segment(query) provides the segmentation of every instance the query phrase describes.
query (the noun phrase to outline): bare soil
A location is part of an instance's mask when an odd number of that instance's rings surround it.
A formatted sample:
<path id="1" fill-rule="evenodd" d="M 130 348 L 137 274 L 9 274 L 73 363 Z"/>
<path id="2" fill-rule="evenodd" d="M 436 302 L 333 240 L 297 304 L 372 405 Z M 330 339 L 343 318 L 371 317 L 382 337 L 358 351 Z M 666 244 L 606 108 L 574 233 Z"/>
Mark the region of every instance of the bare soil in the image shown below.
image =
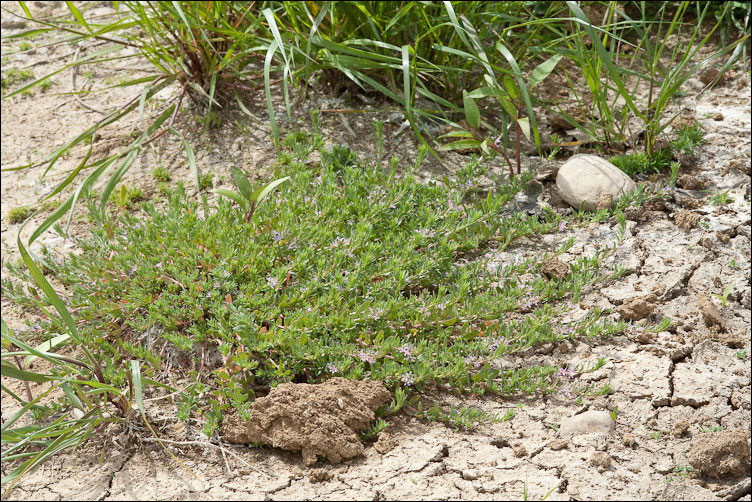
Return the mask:
<path id="1" fill-rule="evenodd" d="M 611 385 L 611 395 L 585 397 L 581 404 L 563 395 L 518 397 L 431 395 L 425 401 L 472 406 L 494 413 L 517 412 L 511 421 L 480 426 L 471 432 L 456 431 L 440 423 L 429 423 L 406 414 L 389 418 L 389 428 L 359 456 L 334 464 L 322 461 L 309 468 L 298 453 L 271 447 L 233 446 L 216 437 L 211 440 L 202 434 L 202 419 L 176 420 L 174 403 L 169 397 L 146 403 L 149 416 L 170 449 L 190 471 L 175 462 L 147 432 L 112 426 L 71 454 L 58 456 L 23 478 L 10 496 L 20 499 L 398 499 L 522 499 L 525 491 L 531 499 L 569 500 L 667 499 L 750 500 L 750 209 L 751 87 L 748 72 L 736 71 L 696 101 L 685 97 L 686 118 L 701 122 L 706 133 L 700 153 L 682 172 L 687 175 L 673 200 L 629 213 L 627 237 L 618 254 L 603 265 L 624 264 L 631 272 L 619 281 L 587 290 L 571 316 L 586 316 L 594 307 L 610 309 L 612 316 L 657 322 L 666 315 L 676 322 L 669 330 L 652 336 L 638 333 L 597 340 L 577 340 L 540 346 L 524 354 L 500 361 L 510 368 L 534 364 L 590 364 L 605 356 L 607 364 L 595 372 L 580 376 L 580 384 Z M 18 259 L 16 241 L 21 225 L 9 223 L 8 210 L 35 202 L 68 174 L 86 154 L 87 145 L 78 146 L 41 180 L 44 167 L 19 171 L 4 170 L 40 157 L 101 118 L 100 112 L 131 100 L 137 89 L 113 89 L 73 99 L 74 81 L 69 72 L 61 72 L 51 89 L 2 101 L 2 215 L 0 219 L 3 261 Z M 178 115 L 178 125 L 194 146 L 201 171 L 214 173 L 214 187 L 230 187 L 229 166 L 236 165 L 264 178 L 275 156 L 261 92 L 242 97 L 257 121 L 238 111 L 222 111 L 220 127 L 204 133 L 188 107 Z M 384 111 L 365 114 L 322 113 L 322 128 L 327 141 L 347 144 L 362 152 L 372 152 L 370 118 L 388 119 L 386 152 L 410 163 L 418 147 L 399 115 Z M 498 265 L 539 254 L 574 236 L 577 244 L 559 258 L 565 265 L 616 240 L 617 222 L 610 222 L 520 241 L 494 256 Z M 147 198 L 160 203 L 151 168 L 161 165 L 195 192 L 180 141 L 167 137 L 144 152 L 123 180 L 144 190 Z M 39 77 L 72 62 L 77 48 L 66 45 L 37 48 L 17 55 L 18 41 L 3 41 L 3 68 L 29 66 Z M 135 113 L 100 134 L 91 159 L 122 146 L 133 131 L 140 131 L 154 110 L 146 110 L 144 121 Z M 94 75 L 78 75 L 76 86 L 104 87 L 105 79 L 136 75 L 149 65 L 132 59 L 96 68 Z M 558 198 L 551 173 L 541 172 L 538 188 L 521 194 L 518 205 L 534 208 L 546 203 L 566 214 L 569 210 Z M 575 420 L 586 411 L 616 411 L 616 424 L 601 431 L 561 434 L 563 420 Z M 340 109 L 344 99 L 319 95 L 301 104 L 294 127 L 304 127 L 309 108 Z M 441 165 L 429 160 L 420 174 L 425 180 L 452 173 L 464 157 L 451 153 Z M 37 251 L 43 243 L 56 253 L 76 252 L 75 244 L 49 231 L 32 246 Z M 2 300 L 2 318 L 14 329 L 35 315 Z M 89 228 L 83 204 L 77 209 L 70 232 L 83 236 Z M 699 187 L 714 192 L 728 190 L 732 203 L 717 207 Z M 66 7 L 49 2 L 32 2 L 34 11 L 62 14 Z M 33 216 L 20 233 L 26 239 L 50 212 Z M 7 12 L 2 12 L 2 35 L 21 30 Z M 11 399 L 2 399 L 3 422 L 19 408 Z M 698 76 L 686 84 L 690 96 L 704 85 Z M 725 304 L 717 298 L 728 284 L 734 284 Z M 23 392 L 16 380 L 2 382 L 16 392 Z M 493 165 L 490 174 L 502 174 L 507 166 Z M 3 476 L 13 467 L 2 463 Z M 102 16 L 112 12 L 100 5 Z M 561 266 L 552 263 L 552 276 Z"/>

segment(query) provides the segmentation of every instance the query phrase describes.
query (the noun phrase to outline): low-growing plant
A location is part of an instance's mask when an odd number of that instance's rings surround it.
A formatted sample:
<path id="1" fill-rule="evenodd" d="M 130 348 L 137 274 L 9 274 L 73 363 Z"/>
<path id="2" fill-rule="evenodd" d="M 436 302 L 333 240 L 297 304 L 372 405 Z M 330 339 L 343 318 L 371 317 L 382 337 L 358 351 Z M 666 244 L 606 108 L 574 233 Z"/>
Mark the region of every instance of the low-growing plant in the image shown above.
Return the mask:
<path id="1" fill-rule="evenodd" d="M 31 206 L 18 206 L 13 208 L 8 211 L 8 216 L 9 222 L 13 224 L 20 223 L 26 220 L 34 211 Z"/>
<path id="2" fill-rule="evenodd" d="M 159 166 L 154 168 L 151 173 L 158 182 L 165 183 L 169 182 L 171 180 L 171 176 L 168 170 L 163 166 Z"/>
<path id="3" fill-rule="evenodd" d="M 717 206 L 723 206 L 733 202 L 733 198 L 729 195 L 730 189 L 723 192 L 718 190 L 714 192 L 708 192 L 713 194 L 711 196 L 709 199 L 710 203 Z"/>
<path id="4" fill-rule="evenodd" d="M 239 191 L 214 190 L 227 198 L 202 211 L 188 199 L 181 185 L 170 193 L 166 212 L 158 212 L 151 203 L 144 204 L 145 218 L 125 212 L 112 219 L 93 207 L 93 237 L 79 241 L 84 253 L 60 261 L 43 252 L 41 258 L 70 293 L 65 302 L 77 315 L 78 344 L 95 349 L 104 379 L 116 388 L 128 384 L 128 373 L 119 361 L 139 360 L 145 377 L 157 382 L 165 371 L 193 372 L 192 380 L 208 387 L 193 386 L 181 404 L 182 417 L 200 407 L 206 419 L 205 433 L 212 434 L 228 407 L 245 413 L 256 388 L 292 381 L 320 381 L 335 375 L 355 379 L 368 377 L 380 380 L 395 391 L 395 409 L 405 406 L 406 395 L 432 385 L 447 385 L 462 391 L 506 393 L 556 392 L 550 378 L 556 368 L 544 365 L 517 369 L 501 368 L 494 362 L 499 355 L 520 352 L 542 343 L 580 336 L 603 336 L 623 331 L 624 323 L 610 324 L 599 310 L 563 328 L 553 321 L 566 308 L 565 300 L 587 284 L 608 279 L 612 274 L 600 270 L 600 261 L 614 251 L 606 249 L 575 264 L 566 279 L 543 278 L 540 259 L 509 264 L 489 274 L 486 260 L 463 259 L 491 246 L 503 249 L 519 236 L 556 231 L 558 220 L 504 213 L 505 206 L 533 175 L 524 173 L 511 184 L 500 184 L 481 199 L 471 197 L 473 183 L 421 185 L 408 173 L 366 165 L 347 147 L 322 150 L 320 166 L 292 160 L 280 167 L 288 175 L 254 191 L 240 169 L 231 170 Z M 3 279 L 3 296 L 33 307 L 45 307 L 45 299 Z M 469 410 L 450 413 L 460 424 L 479 417 Z M 5 264 L 12 275 L 25 277 L 16 266 Z M 189 397 L 200 392 L 204 399 Z"/>
<path id="5" fill-rule="evenodd" d="M 5 90 L 17 84 L 30 80 L 34 78 L 34 72 L 30 69 L 20 69 L 16 67 L 11 67 L 4 71 L 0 81 L 0 85 L 4 91 Z"/>
<path id="6" fill-rule="evenodd" d="M 723 307 L 727 307 L 728 305 L 728 297 L 732 290 L 735 285 L 734 283 L 729 283 L 724 290 L 720 295 L 716 294 L 711 295 L 719 299 L 722 303 Z"/>
<path id="7" fill-rule="evenodd" d="M 477 408 L 465 406 L 457 408 L 452 405 L 447 413 L 440 405 L 436 404 L 424 412 L 419 409 L 417 416 L 430 421 L 439 421 L 456 429 L 462 429 L 466 431 L 470 431 L 484 424 L 499 423 L 510 419 L 515 415 L 508 412 L 503 417 L 496 414 Z"/>

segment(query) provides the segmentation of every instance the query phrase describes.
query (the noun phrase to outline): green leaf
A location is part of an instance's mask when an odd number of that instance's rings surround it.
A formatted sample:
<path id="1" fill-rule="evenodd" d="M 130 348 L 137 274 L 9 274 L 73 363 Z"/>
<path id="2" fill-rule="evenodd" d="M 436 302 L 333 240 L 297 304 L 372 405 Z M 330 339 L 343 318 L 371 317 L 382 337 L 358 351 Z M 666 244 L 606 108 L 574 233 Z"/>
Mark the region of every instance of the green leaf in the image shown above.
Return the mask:
<path id="1" fill-rule="evenodd" d="M 444 145 L 438 148 L 439 151 L 446 151 L 462 149 L 471 148 L 478 148 L 480 145 L 480 141 L 473 139 L 466 140 L 461 140 Z"/>
<path id="2" fill-rule="evenodd" d="M 481 119 L 479 110 L 476 104 L 472 98 L 470 98 L 467 92 L 463 90 L 463 105 L 466 119 L 469 125 L 475 129 L 479 128 Z"/>
<path id="3" fill-rule="evenodd" d="M 537 66 L 532 72 L 529 81 L 529 88 L 533 88 L 546 79 L 554 69 L 563 56 L 560 54 L 556 54 Z"/>
<path id="4" fill-rule="evenodd" d="M 273 181 L 265 186 L 259 189 L 251 195 L 249 199 L 254 205 L 258 205 L 260 203 L 278 186 L 282 183 L 290 179 L 289 175 L 288 177 L 281 178 Z"/>
<path id="5" fill-rule="evenodd" d="M 248 199 L 243 197 L 241 194 L 224 189 L 219 188 L 211 191 L 218 194 L 229 198 L 236 202 L 242 207 L 246 207 L 248 203 Z"/>
<path id="6" fill-rule="evenodd" d="M 253 191 L 250 183 L 248 179 L 242 171 L 236 167 L 232 166 L 231 169 L 231 173 L 242 196 L 250 202 L 252 202 Z"/>

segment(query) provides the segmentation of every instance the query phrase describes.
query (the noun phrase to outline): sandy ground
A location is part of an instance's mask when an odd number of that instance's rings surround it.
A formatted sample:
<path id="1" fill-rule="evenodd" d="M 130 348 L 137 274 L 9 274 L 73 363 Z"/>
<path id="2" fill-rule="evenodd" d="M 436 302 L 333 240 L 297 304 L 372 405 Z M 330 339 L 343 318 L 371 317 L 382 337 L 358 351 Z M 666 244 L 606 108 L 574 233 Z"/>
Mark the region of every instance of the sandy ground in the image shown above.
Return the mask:
<path id="1" fill-rule="evenodd" d="M 619 254 L 604 265 L 624 264 L 631 272 L 619 281 L 585 292 L 573 316 L 585 316 L 595 307 L 611 309 L 613 318 L 635 316 L 656 322 L 667 315 L 675 326 L 650 338 L 639 334 L 540 346 L 526 354 L 501 361 L 506 366 L 539 363 L 592 363 L 604 356 L 608 363 L 596 372 L 582 376 L 580 384 L 611 385 L 611 395 L 584 398 L 582 405 L 561 395 L 503 399 L 493 396 L 430 396 L 444 404 L 469 405 L 500 414 L 515 410 L 512 421 L 483 425 L 468 433 L 405 415 L 393 417 L 376 445 L 367 445 L 364 456 L 335 465 L 321 463 L 312 469 L 304 466 L 299 454 L 274 449 L 231 446 L 202 436 L 200 420 L 176 421 L 174 406 L 167 401 L 156 402 L 148 411 L 172 450 L 196 476 L 174 462 L 145 432 L 128 436 L 113 428 L 74 452 L 54 458 L 21 480 L 10 497 L 22 499 L 417 499 L 523 499 L 525 489 L 530 499 L 569 500 L 669 499 L 750 500 L 749 457 L 745 473 L 714 478 L 681 469 L 697 451 L 709 451 L 709 458 L 727 458 L 732 452 L 718 434 L 741 435 L 749 453 L 750 423 L 750 81 L 746 72 L 734 71 L 728 80 L 695 101 L 686 97 L 687 116 L 704 124 L 705 142 L 693 164 L 681 171 L 706 181 L 709 191 L 728 191 L 733 201 L 725 206 L 713 206 L 706 192 L 685 192 L 700 202 L 694 208 L 682 197 L 629 214 L 628 236 Z M 65 93 L 74 89 L 70 71 L 57 75 L 51 89 L 2 101 L 2 169 L 36 159 L 102 117 Z M 222 126 L 204 133 L 188 109 L 179 114 L 177 124 L 194 146 L 201 171 L 214 173 L 214 187 L 230 187 L 229 165 L 241 165 L 264 177 L 274 157 L 262 94 L 243 96 L 256 121 L 238 111 L 222 113 Z M 8 222 L 10 208 L 36 202 L 81 161 L 88 147 L 78 146 L 40 181 L 43 168 L 2 173 L 2 261 L 17 259 L 16 238 L 21 225 Z M 615 241 L 617 222 L 611 222 L 518 242 L 494 258 L 501 263 L 553 249 L 572 236 L 577 244 L 562 257 L 566 263 L 594 253 L 598 246 Z M 146 150 L 123 180 L 129 185 L 142 187 L 148 199 L 160 199 L 150 169 L 161 164 L 192 190 L 189 170 L 178 139 L 167 138 Z M 18 42 L 3 41 L 3 67 L 32 65 L 37 77 L 71 62 L 76 48 L 62 45 L 17 55 Z M 322 127 L 328 142 L 342 142 L 369 152 L 370 117 L 322 113 Z M 618 407 L 616 426 L 612 433 L 561 434 L 561 421 L 589 410 L 612 410 Z M 136 113 L 103 132 L 93 148 L 99 157 L 124 145 L 124 137 L 144 126 L 152 109 L 143 122 Z M 77 89 L 148 69 L 146 62 L 132 59 L 77 76 Z M 399 134 L 399 121 L 387 125 L 387 150 L 409 161 L 417 149 L 409 131 Z M 81 97 L 90 108 L 111 109 L 132 99 L 137 89 L 117 89 Z M 522 203 L 547 204 L 566 212 L 557 199 L 552 177 L 544 175 Z M 2 299 L 2 316 L 13 329 L 34 316 Z M 76 252 L 74 244 L 49 231 L 32 248 L 45 244 L 58 253 Z M 433 178 L 460 165 L 462 155 L 448 155 L 444 168 L 430 161 L 422 175 Z M 734 284 L 726 306 L 712 296 L 720 321 L 703 299 L 722 292 L 728 284 Z M 688 230 L 676 224 L 681 209 L 697 214 L 698 222 Z M 326 108 L 342 101 L 320 95 L 316 103 L 305 103 L 299 115 L 306 118 L 306 107 Z M 72 233 L 85 233 L 88 227 L 82 204 L 71 227 Z M 34 216 L 21 233 L 25 239 L 50 212 Z M 18 408 L 11 399 L 2 399 L 3 421 Z M 703 86 L 696 78 L 687 83 L 690 94 Z M 2 13 L 3 35 L 14 32 L 5 25 L 12 18 Z M 35 1 L 33 9 L 56 9 Z M 491 172 L 504 172 L 500 163 Z M 389 120 L 389 111 L 377 116 Z"/>

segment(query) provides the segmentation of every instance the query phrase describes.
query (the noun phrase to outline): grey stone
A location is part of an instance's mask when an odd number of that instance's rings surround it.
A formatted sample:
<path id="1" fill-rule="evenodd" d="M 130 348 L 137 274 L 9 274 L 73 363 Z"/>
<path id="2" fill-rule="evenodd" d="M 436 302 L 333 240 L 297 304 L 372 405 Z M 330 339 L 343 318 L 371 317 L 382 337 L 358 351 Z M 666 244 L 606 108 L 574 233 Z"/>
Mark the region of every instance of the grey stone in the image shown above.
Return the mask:
<path id="1" fill-rule="evenodd" d="M 584 413 L 570 417 L 562 419 L 560 430 L 560 434 L 586 434 L 590 433 L 605 434 L 609 434 L 614 430 L 615 424 L 608 411 L 591 410 Z"/>
<path id="2" fill-rule="evenodd" d="M 557 188 L 563 200 L 575 208 L 582 207 L 587 210 L 594 210 L 605 196 L 615 200 L 625 193 L 635 189 L 636 185 L 631 178 L 611 163 L 595 155 L 587 154 L 578 154 L 571 157 L 560 169 L 557 174 L 556 181 Z"/>

